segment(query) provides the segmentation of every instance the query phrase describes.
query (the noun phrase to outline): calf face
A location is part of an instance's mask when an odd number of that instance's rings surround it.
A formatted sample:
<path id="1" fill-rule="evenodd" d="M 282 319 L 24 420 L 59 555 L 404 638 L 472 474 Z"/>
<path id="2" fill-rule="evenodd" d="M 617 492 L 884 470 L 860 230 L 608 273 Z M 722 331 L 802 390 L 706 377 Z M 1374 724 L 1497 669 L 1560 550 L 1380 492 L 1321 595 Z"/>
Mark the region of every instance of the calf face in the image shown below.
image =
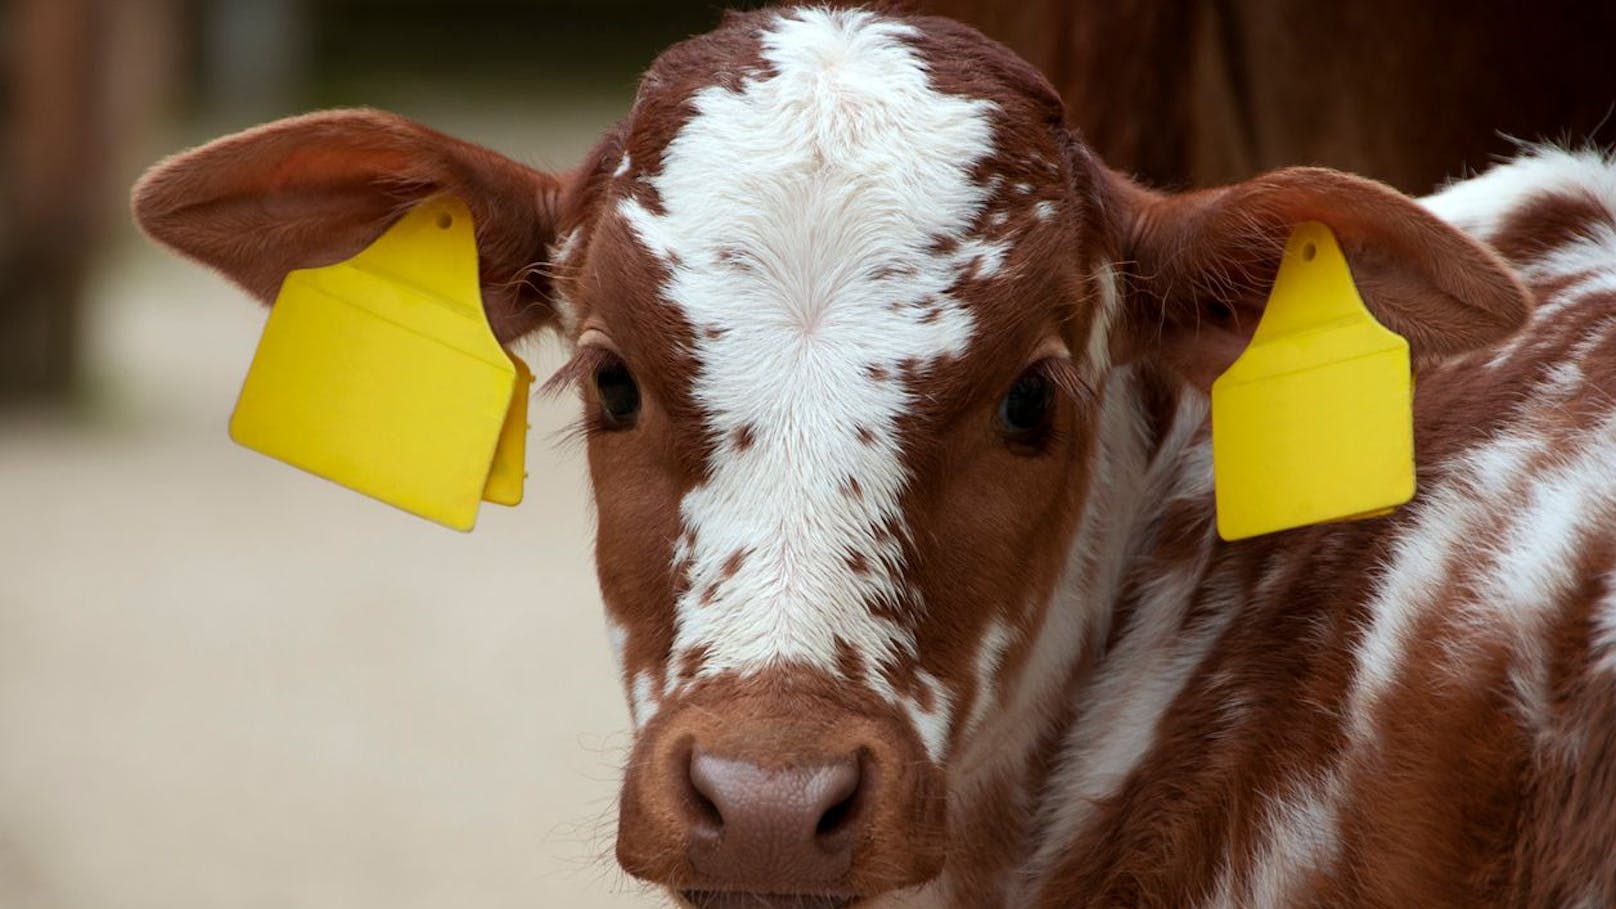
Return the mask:
<path id="1" fill-rule="evenodd" d="M 1097 391 L 1115 362 L 1154 356 L 1201 384 L 1234 358 L 1255 323 L 1283 241 L 1295 222 L 1317 218 L 1336 230 L 1370 306 L 1427 357 L 1478 345 L 1514 329 L 1526 312 L 1523 293 L 1492 256 L 1387 188 L 1330 171 L 1287 170 L 1227 189 L 1168 198 L 1107 172 L 1064 126 L 1060 102 L 1040 76 L 999 46 L 949 21 L 797 7 L 729 17 L 719 30 L 669 49 L 646 73 L 633 109 L 574 173 L 545 175 L 384 113 L 346 110 L 291 119 L 227 138 L 159 164 L 135 190 L 136 217 L 156 239 L 221 270 L 267 301 L 288 269 L 336 262 L 365 246 L 408 204 L 440 192 L 462 197 L 476 218 L 486 307 L 502 341 L 545 326 L 566 336 L 574 354 L 552 383 L 580 388 L 598 513 L 598 573 L 637 735 L 622 794 L 617 856 L 627 870 L 713 907 L 812 897 L 831 906 L 928 881 L 963 858 L 972 808 L 997 775 L 1020 772 L 1031 745 L 1003 734 L 1054 710 L 1065 653 L 1050 628 L 1052 610 L 1100 609 L 1052 597 L 1061 575 L 1124 556 L 1087 545 L 1091 530 L 1119 517 L 1084 510 L 1102 477 L 1090 471 L 1099 433 L 1143 433 L 1134 416 L 1102 418 Z"/>

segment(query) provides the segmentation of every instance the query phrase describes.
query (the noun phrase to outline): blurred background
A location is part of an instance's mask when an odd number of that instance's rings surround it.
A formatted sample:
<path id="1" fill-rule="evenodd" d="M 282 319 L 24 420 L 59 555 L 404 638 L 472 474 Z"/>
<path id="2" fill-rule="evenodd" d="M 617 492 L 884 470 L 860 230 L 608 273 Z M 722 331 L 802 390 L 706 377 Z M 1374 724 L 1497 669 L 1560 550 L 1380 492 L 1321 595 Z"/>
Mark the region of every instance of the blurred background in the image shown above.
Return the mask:
<path id="1" fill-rule="evenodd" d="M 571 415 L 567 403 L 536 402 L 527 503 L 511 511 L 487 505 L 473 535 L 445 531 L 231 445 L 224 430 L 265 314 L 225 281 L 143 243 L 127 220 L 127 187 L 145 166 L 177 150 L 272 118 L 332 105 L 387 107 L 539 167 L 569 167 L 626 108 L 638 73 L 663 46 L 716 24 L 722 3 L 688 0 L 7 0 L 0 8 L 0 662 L 0 907 L 11 909 L 233 909 L 237 907 L 646 906 L 658 901 L 619 873 L 611 858 L 617 773 L 629 741 L 589 558 L 591 525 L 581 450 L 551 443 Z M 1255 0 L 917 0 L 916 4 L 973 21 L 1042 68 L 1067 99 L 1073 121 L 1107 162 L 1164 186 L 1212 185 L 1285 164 L 1319 163 L 1360 171 L 1417 194 L 1511 151 L 1509 137 L 1616 141 L 1616 4 L 1567 0 L 1316 4 Z M 539 350 L 536 373 L 558 364 L 556 350 Z"/>
<path id="2" fill-rule="evenodd" d="M 0 908 L 123 909 L 623 907 L 659 904 L 619 871 L 611 857 L 618 770 L 625 757 L 628 723 L 605 634 L 590 554 L 592 526 L 581 450 L 551 437 L 574 417 L 567 402 L 535 401 L 526 503 L 514 510 L 485 505 L 474 534 L 451 533 L 234 446 L 225 428 L 265 313 L 222 279 L 151 247 L 127 220 L 127 189 L 139 172 L 165 154 L 262 121 L 323 106 L 370 105 L 392 109 L 537 166 L 569 167 L 627 107 L 639 71 L 661 47 L 718 22 L 714 2 L 430 0 L 10 0 L 1 23 L 6 73 L 0 220 Z M 559 359 L 543 349 L 534 368 L 544 375 Z"/>

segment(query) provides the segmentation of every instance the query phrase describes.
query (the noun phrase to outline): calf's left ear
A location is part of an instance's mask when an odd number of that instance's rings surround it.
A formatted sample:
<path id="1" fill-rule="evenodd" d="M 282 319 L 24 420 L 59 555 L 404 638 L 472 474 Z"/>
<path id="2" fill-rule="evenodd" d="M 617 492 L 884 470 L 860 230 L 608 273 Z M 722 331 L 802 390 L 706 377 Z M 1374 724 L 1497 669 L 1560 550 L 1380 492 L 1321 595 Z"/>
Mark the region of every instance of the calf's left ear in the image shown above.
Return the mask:
<path id="1" fill-rule="evenodd" d="M 531 169 L 484 148 L 449 137 L 399 116 L 374 109 L 328 111 L 285 119 L 228 136 L 170 158 L 153 167 L 133 188 L 134 220 L 154 239 L 225 274 L 262 302 L 272 303 L 288 271 L 334 264 L 362 251 L 413 205 L 436 194 L 453 194 L 468 206 L 475 226 L 484 306 L 495 335 L 503 343 L 540 326 L 551 317 L 544 257 L 565 214 L 571 179 Z"/>
<path id="2" fill-rule="evenodd" d="M 1512 272 L 1494 252 L 1434 216 L 1411 199 L 1382 184 L 1328 169 L 1291 167 L 1232 186 L 1177 195 L 1153 192 L 1109 171 L 1101 177 L 1107 212 L 1123 271 L 1124 310 L 1112 335 L 1125 347 L 1121 359 L 1155 356 L 1204 389 L 1238 357 L 1256 328 L 1286 242 L 1294 226 L 1316 220 L 1330 227 L 1344 252 L 1360 295 L 1379 322 L 1408 339 L 1415 362 L 1428 362 L 1495 343 L 1522 327 L 1530 313 L 1531 298 Z"/>

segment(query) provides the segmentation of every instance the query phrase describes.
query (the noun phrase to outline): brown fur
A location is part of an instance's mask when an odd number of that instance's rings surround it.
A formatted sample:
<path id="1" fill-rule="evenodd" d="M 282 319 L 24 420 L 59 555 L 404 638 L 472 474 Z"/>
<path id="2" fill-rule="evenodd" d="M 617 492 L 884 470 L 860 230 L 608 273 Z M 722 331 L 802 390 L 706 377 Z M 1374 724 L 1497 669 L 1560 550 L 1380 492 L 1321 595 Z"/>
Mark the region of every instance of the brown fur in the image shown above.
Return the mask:
<path id="1" fill-rule="evenodd" d="M 1610 104 L 1616 97 L 1616 73 L 1605 63 L 1616 54 L 1616 6 L 1567 0 L 1527 5 L 1504 0 L 1431 0 L 1417 4 L 1378 0 L 1323 5 L 1284 0 L 1021 0 L 917 0 L 918 7 L 969 22 L 1007 44 L 1051 77 L 1084 140 L 1112 165 L 1162 187 L 1214 186 L 1243 180 L 1275 168 L 1308 163 L 1361 173 L 1412 193 L 1428 192 L 1446 178 L 1462 177 L 1516 151 L 1509 139 L 1616 142 Z"/>

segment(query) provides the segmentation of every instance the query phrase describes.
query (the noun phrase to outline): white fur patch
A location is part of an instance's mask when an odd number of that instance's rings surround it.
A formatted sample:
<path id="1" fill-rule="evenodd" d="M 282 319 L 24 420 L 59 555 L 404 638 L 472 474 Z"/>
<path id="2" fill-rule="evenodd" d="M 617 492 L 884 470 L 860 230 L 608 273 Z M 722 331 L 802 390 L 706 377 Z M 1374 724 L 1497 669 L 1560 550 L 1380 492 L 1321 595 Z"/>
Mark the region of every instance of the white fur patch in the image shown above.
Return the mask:
<path id="1" fill-rule="evenodd" d="M 1351 742 L 1358 748 L 1373 747 L 1377 742 L 1374 719 L 1379 704 L 1403 670 L 1403 658 L 1416 627 L 1434 599 L 1447 589 L 1459 551 L 1481 529 L 1497 523 L 1504 499 L 1533 457 L 1543 450 L 1544 439 L 1530 435 L 1504 436 L 1469 452 L 1443 472 L 1448 479 L 1427 494 L 1418 506 L 1413 523 L 1401 530 L 1367 611 L 1369 623 L 1359 644 L 1357 669 L 1343 706 Z"/>
<path id="2" fill-rule="evenodd" d="M 1086 345 L 1086 364 L 1092 375 L 1098 377 L 1110 367 L 1110 335 L 1113 323 L 1118 316 L 1121 308 L 1121 295 L 1120 280 L 1114 263 L 1104 262 L 1095 267 L 1093 277 L 1098 293 L 1098 307 L 1091 325 Z"/>
<path id="3" fill-rule="evenodd" d="M 1616 571 L 1606 576 L 1605 583 L 1608 594 L 1596 607 L 1593 619 L 1593 632 L 1591 638 L 1590 651 L 1594 658 L 1594 672 L 1616 676 Z"/>
<path id="4" fill-rule="evenodd" d="M 1001 621 L 993 620 L 983 632 L 975 662 L 975 696 L 964 726 L 964 734 L 969 737 L 980 727 L 989 710 L 998 703 L 999 693 L 996 689 L 995 679 L 1006 649 L 1012 640 L 1011 629 Z"/>
<path id="5" fill-rule="evenodd" d="M 579 228 L 573 228 L 560 236 L 552 245 L 549 251 L 548 260 L 552 268 L 563 269 L 571 265 L 571 261 L 578 251 L 581 232 Z M 552 287 L 551 303 L 556 313 L 564 337 L 573 337 L 578 329 L 578 315 L 576 306 L 569 300 L 559 287 Z"/>
<path id="6" fill-rule="evenodd" d="M 1058 795 L 1041 812 L 1042 839 L 1032 861 L 1033 881 L 1064 857 L 1067 846 L 1092 818 L 1095 807 L 1116 791 L 1152 747 L 1162 716 L 1221 636 L 1236 607 L 1233 587 L 1222 584 L 1211 593 L 1220 603 L 1207 611 L 1209 617 L 1186 631 L 1182 627 L 1186 611 L 1203 581 L 1213 542 L 1210 521 L 1195 560 L 1177 565 L 1140 565 L 1138 548 L 1151 518 L 1163 504 L 1176 499 L 1211 499 L 1210 446 L 1190 444 L 1206 417 L 1206 399 L 1187 394 L 1182 397 L 1170 433 L 1160 450 L 1169 455 L 1141 471 L 1139 462 L 1116 464 L 1121 474 L 1113 482 L 1128 480 L 1139 484 L 1140 501 L 1149 505 L 1120 514 L 1097 511 L 1094 543 L 1109 538 L 1110 570 L 1101 576 L 1094 608 L 1114 610 L 1125 570 L 1142 579 L 1134 620 L 1082 694 L 1082 708 L 1062 741 L 1061 766 L 1047 788 Z M 1128 415 L 1136 424 L 1125 428 L 1106 423 L 1102 434 L 1133 436 L 1142 444 L 1142 410 Z M 1114 393 L 1124 405 L 1139 408 L 1137 392 L 1129 382 Z M 1110 630 L 1103 625 L 1094 633 L 1105 636 Z"/>
<path id="7" fill-rule="evenodd" d="M 660 693 L 656 682 L 650 672 L 643 671 L 636 674 L 633 681 L 629 706 L 631 721 L 636 728 L 644 726 L 655 714 L 660 706 Z"/>
<path id="8" fill-rule="evenodd" d="M 609 643 L 613 654 L 615 663 L 620 671 L 626 669 L 626 648 L 628 636 L 627 628 L 616 620 L 608 617 L 606 629 Z"/>
<path id="9" fill-rule="evenodd" d="M 1136 371 L 1125 366 L 1107 377 L 1100 391 L 1100 418 L 1089 488 L 1061 576 L 1040 625 L 1030 631 L 1029 651 L 1018 673 L 1001 681 L 1005 690 L 950 764 L 952 810 L 957 818 L 970 818 L 974 802 L 998 778 L 1023 772 L 1028 755 L 1037 747 L 1052 715 L 1062 709 L 1073 667 L 1090 654 L 1092 641 L 1103 640 L 1108 632 L 1112 605 L 1129 557 L 1128 546 L 1136 528 L 1132 522 L 1148 512 L 1142 503 L 1151 493 L 1147 486 L 1147 445 L 1137 406 Z M 1047 813 L 1059 810 L 1060 798 L 1052 798 L 1039 809 Z M 1204 416 L 1204 410 L 1187 418 L 1187 432 Z"/>
<path id="10" fill-rule="evenodd" d="M 1533 201 L 1547 196 L 1572 194 L 1599 201 L 1609 207 L 1616 205 L 1616 163 L 1595 151 L 1574 152 L 1550 146 L 1536 146 L 1517 158 L 1491 168 L 1483 174 L 1451 184 L 1439 192 L 1421 199 L 1421 204 L 1442 219 L 1483 240 L 1491 239 L 1511 215 Z"/>
<path id="11" fill-rule="evenodd" d="M 1226 866 L 1214 895 L 1205 905 L 1209 909 L 1234 909 L 1238 907 L 1265 907 L 1290 905 L 1302 895 L 1297 891 L 1307 884 L 1310 873 L 1328 868 L 1336 860 L 1339 850 L 1337 805 L 1343 791 L 1338 774 L 1328 773 L 1314 786 L 1305 782 L 1294 784 L 1283 795 L 1268 800 L 1262 845 L 1254 859 L 1250 875 L 1238 884 L 1230 868 Z"/>
<path id="12" fill-rule="evenodd" d="M 934 675 L 924 670 L 916 670 L 917 684 L 925 689 L 931 702 L 930 708 L 923 706 L 924 699 L 918 696 L 898 698 L 898 702 L 906 712 L 930 759 L 938 763 L 944 755 L 952 722 L 953 697 Z"/>
<path id="13" fill-rule="evenodd" d="M 1550 715 L 1548 663 L 1544 634 L 1550 611 L 1560 606 L 1577 582 L 1577 556 L 1589 531 L 1611 525 L 1616 513 L 1616 414 L 1616 410 L 1572 445 L 1556 444 L 1553 461 L 1543 468 L 1522 476 L 1521 504 L 1508 515 L 1506 533 L 1485 558 L 1493 567 L 1461 609 L 1461 620 L 1474 636 L 1500 637 L 1513 650 L 1516 658 L 1511 680 L 1519 710 L 1529 721 Z"/>
<path id="14" fill-rule="evenodd" d="M 692 97 L 693 115 L 665 150 L 662 173 L 649 175 L 665 214 L 625 198 L 617 208 L 647 248 L 669 262 L 671 275 L 662 292 L 696 329 L 694 394 L 717 441 L 708 481 L 685 496 L 680 509 L 690 536 L 690 590 L 677 604 L 675 656 L 700 647 L 706 652 L 699 675 L 797 664 L 838 674 L 837 642 L 848 644 L 878 681 L 881 666 L 913 659 L 915 642 L 906 626 L 880 613 L 917 607 L 901 581 L 902 543 L 900 496 L 906 479 L 895 424 L 912 403 L 902 381 L 872 377 L 872 369 L 896 376 L 903 361 L 926 364 L 967 350 L 974 319 L 948 291 L 964 274 L 990 275 L 1002 266 L 1005 248 L 968 235 L 990 192 L 971 180 L 971 167 L 994 149 L 989 102 L 939 93 L 930 86 L 925 63 L 903 40 L 915 30 L 864 11 L 805 8 L 777 16 L 762 36 L 762 55 L 772 71 L 746 79 L 737 91 L 713 85 Z M 954 240 L 951 252 L 939 252 L 938 240 Z M 731 444 L 744 431 L 751 445 Z"/>

